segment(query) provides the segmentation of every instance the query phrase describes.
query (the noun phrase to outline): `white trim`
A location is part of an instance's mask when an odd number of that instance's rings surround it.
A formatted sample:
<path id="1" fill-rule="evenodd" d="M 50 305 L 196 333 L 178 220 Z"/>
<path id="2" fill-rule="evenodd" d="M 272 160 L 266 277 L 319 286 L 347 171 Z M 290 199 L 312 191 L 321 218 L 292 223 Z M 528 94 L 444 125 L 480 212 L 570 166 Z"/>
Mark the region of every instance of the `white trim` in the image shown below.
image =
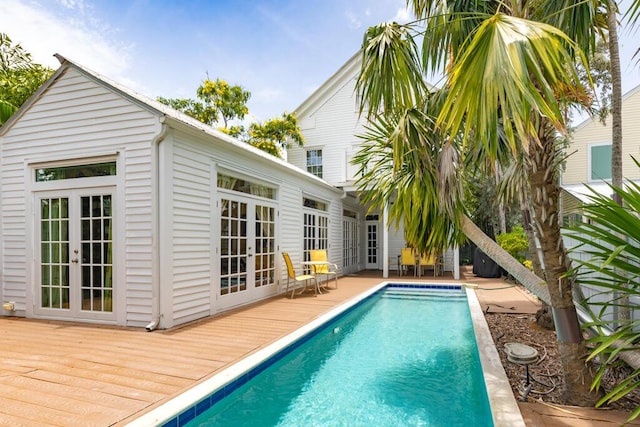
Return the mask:
<path id="1" fill-rule="evenodd" d="M 611 178 L 604 179 L 592 178 L 592 148 L 596 147 L 607 146 L 612 146 L 612 142 L 599 142 L 597 143 L 591 143 L 587 144 L 588 169 L 587 172 L 587 182 L 591 183 L 596 182 L 610 182 Z"/>
<path id="2" fill-rule="evenodd" d="M 35 157 L 25 159 L 25 163 L 29 166 L 35 168 L 40 168 L 45 165 L 53 167 L 68 166 L 72 166 L 86 164 L 101 163 L 117 159 L 120 153 L 126 149 L 122 148 L 116 151 L 92 150 L 83 151 L 84 154 L 75 155 L 63 154 L 51 156 L 52 155 L 39 155 Z"/>

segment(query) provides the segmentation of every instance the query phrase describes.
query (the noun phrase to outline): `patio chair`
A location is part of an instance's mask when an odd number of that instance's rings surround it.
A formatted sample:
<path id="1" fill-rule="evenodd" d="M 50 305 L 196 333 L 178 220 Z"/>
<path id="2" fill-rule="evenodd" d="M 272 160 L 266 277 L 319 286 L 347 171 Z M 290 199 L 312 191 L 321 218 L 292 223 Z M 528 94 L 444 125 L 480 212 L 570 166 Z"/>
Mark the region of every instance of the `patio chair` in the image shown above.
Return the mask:
<path id="1" fill-rule="evenodd" d="M 401 253 L 399 265 L 400 277 L 405 270 L 405 267 L 407 272 L 409 267 L 413 268 L 415 277 L 416 273 L 416 259 L 414 251 L 412 248 L 402 248 Z"/>
<path id="2" fill-rule="evenodd" d="M 327 280 L 325 285 L 328 287 L 330 276 L 334 276 L 336 284 L 335 287 L 337 290 L 338 286 L 338 268 L 336 264 L 328 262 L 327 250 L 310 250 L 310 261 L 315 262 L 324 263 L 322 264 L 312 264 L 312 272 L 316 275 L 325 275 Z"/>
<path id="3" fill-rule="evenodd" d="M 434 254 L 427 254 L 421 256 L 419 260 L 418 271 L 418 276 L 421 277 L 423 267 L 432 267 L 434 274 L 434 278 L 438 273 L 438 256 Z"/>
<path id="4" fill-rule="evenodd" d="M 293 266 L 292 262 L 288 253 L 286 252 L 282 252 L 283 257 L 287 268 L 287 287 L 285 293 L 288 292 L 290 282 L 293 281 L 293 287 L 292 291 L 291 298 L 294 298 L 296 288 L 300 284 L 304 285 L 302 289 L 299 293 L 303 292 L 307 289 L 309 280 L 313 280 L 316 281 L 314 285 L 314 292 L 317 297 L 318 290 L 317 281 L 315 275 L 308 274 L 296 275 Z"/>

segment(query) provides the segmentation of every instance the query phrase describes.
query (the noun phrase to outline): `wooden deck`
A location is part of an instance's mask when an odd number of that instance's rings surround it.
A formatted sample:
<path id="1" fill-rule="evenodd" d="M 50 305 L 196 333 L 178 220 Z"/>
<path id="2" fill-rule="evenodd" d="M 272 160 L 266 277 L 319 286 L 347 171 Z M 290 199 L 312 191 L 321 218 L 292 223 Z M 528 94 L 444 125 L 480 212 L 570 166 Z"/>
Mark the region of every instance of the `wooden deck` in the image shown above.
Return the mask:
<path id="1" fill-rule="evenodd" d="M 292 331 L 332 308 L 382 281 L 380 274 L 339 278 L 339 289 L 330 288 L 328 293 L 315 297 L 311 291 L 292 300 L 283 296 L 273 298 L 171 330 L 147 332 L 143 329 L 107 327 L 76 323 L 45 321 L 0 316 L 0 426 L 100 426 L 121 425 L 216 373 L 220 370 Z"/>

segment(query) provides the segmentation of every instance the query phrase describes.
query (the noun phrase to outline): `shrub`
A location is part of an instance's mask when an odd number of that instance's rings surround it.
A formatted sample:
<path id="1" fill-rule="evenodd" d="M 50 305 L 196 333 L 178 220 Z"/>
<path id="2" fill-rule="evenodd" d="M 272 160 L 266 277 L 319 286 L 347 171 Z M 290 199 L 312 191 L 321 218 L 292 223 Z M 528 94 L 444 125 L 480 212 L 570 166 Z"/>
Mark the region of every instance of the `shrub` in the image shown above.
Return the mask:
<path id="1" fill-rule="evenodd" d="M 523 264 L 525 262 L 528 248 L 528 242 L 523 227 L 517 226 L 511 232 L 498 234 L 496 237 L 498 244 L 506 251 Z"/>

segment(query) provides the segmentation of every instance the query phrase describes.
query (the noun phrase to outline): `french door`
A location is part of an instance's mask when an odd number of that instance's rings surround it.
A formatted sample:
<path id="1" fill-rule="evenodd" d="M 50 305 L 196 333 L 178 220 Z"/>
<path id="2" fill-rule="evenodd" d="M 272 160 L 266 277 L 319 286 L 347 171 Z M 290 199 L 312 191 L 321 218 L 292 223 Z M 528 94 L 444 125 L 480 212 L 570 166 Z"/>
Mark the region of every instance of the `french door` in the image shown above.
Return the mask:
<path id="1" fill-rule="evenodd" d="M 358 224 L 357 217 L 353 217 L 343 216 L 343 268 L 345 273 L 354 273 L 358 271 L 359 257 L 358 233 L 359 229 Z"/>
<path id="2" fill-rule="evenodd" d="M 113 210 L 113 188 L 92 188 L 86 189 L 66 190 L 36 194 L 34 209 L 37 213 L 36 218 L 36 267 L 35 312 L 40 315 L 88 320 L 115 320 L 114 303 L 115 280 L 113 258 L 113 239 L 114 233 Z"/>
<path id="3" fill-rule="evenodd" d="M 220 200 L 220 281 L 218 291 L 218 308 L 224 309 L 262 298 L 274 292 L 276 256 L 276 209 L 275 204 L 246 197 L 224 194 Z"/>
<path id="4" fill-rule="evenodd" d="M 377 215 L 369 215 L 366 222 L 365 222 L 367 238 L 366 260 L 365 269 L 379 269 L 379 223 Z"/>

